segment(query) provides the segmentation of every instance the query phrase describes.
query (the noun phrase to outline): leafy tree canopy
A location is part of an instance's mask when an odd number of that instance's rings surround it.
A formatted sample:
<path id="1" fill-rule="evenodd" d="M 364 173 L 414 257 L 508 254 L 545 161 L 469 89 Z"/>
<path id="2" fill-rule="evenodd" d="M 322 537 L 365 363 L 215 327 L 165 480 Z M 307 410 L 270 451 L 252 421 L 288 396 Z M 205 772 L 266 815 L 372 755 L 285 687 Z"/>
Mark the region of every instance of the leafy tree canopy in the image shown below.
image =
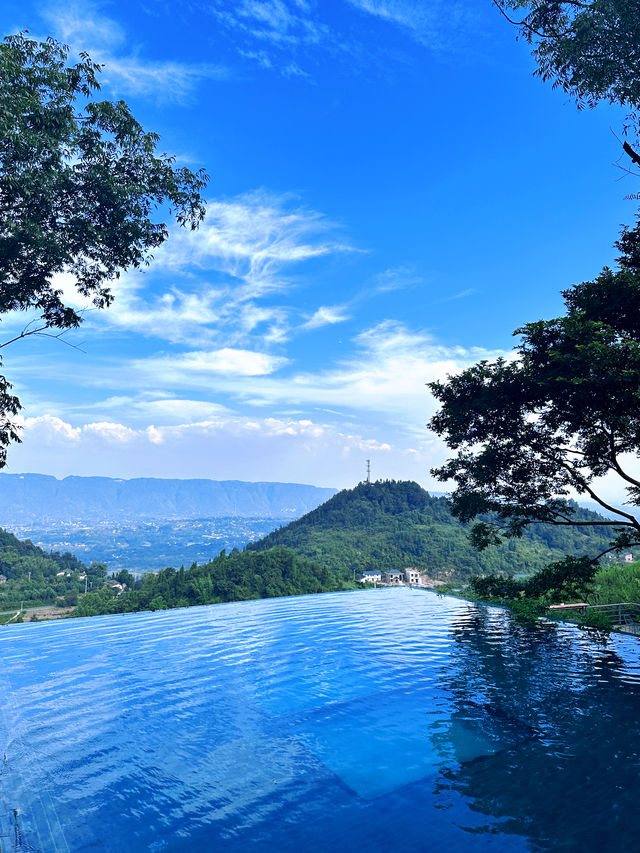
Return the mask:
<path id="1" fill-rule="evenodd" d="M 489 511 L 495 515 L 474 525 L 473 542 L 480 548 L 508 537 L 518 537 L 532 521 L 567 527 L 586 524 L 575 519 L 575 506 L 567 500 L 571 493 L 589 497 L 610 514 L 610 518 L 590 519 L 587 524 L 609 532 L 609 544 L 603 552 L 640 546 L 640 523 L 632 512 L 614 507 L 598 493 L 598 477 L 613 474 L 626 488 L 630 505 L 640 506 L 640 481 L 634 472 L 640 449 L 640 270 L 633 242 L 629 253 L 625 233 L 617 245 L 623 252 L 617 272 L 607 268 L 593 281 L 584 282 L 564 292 L 567 314 L 554 319 L 529 323 L 515 332 L 523 337 L 511 360 L 483 361 L 444 382 L 429 386 L 442 405 L 430 425 L 457 454 L 432 473 L 442 481 L 453 480 L 457 486 L 452 498 L 452 511 L 465 522 Z"/>
<path id="2" fill-rule="evenodd" d="M 84 53 L 77 64 L 69 65 L 67 47 L 50 38 L 40 43 L 23 34 L 6 37 L 0 45 L 0 312 L 35 310 L 40 318 L 18 337 L 54 329 L 62 330 L 78 326 L 82 318 L 65 300 L 55 277 L 64 272 L 80 294 L 90 298 L 97 308 L 105 308 L 113 300 L 109 285 L 122 271 L 149 263 L 152 251 L 167 238 L 166 206 L 180 225 L 196 228 L 204 216 L 204 204 L 200 194 L 208 179 L 204 172 L 175 167 L 174 158 L 157 152 L 158 134 L 144 131 L 125 103 L 94 100 L 101 68 Z M 11 393 L 9 384 L 4 377 L 0 378 L 0 467 L 5 463 L 7 444 L 18 437 L 10 421 L 19 409 L 19 401 Z"/>
<path id="3" fill-rule="evenodd" d="M 520 33 L 533 47 L 533 55 L 538 65 L 537 74 L 544 80 L 549 80 L 573 97 L 579 107 L 594 106 L 602 100 L 629 108 L 629 124 L 637 138 L 640 133 L 640 0 L 535 0 L 493 0 L 495 5 L 510 22 L 516 25 Z M 636 165 L 640 165 L 640 158 L 636 150 L 629 150 L 628 142 L 625 149 Z"/>

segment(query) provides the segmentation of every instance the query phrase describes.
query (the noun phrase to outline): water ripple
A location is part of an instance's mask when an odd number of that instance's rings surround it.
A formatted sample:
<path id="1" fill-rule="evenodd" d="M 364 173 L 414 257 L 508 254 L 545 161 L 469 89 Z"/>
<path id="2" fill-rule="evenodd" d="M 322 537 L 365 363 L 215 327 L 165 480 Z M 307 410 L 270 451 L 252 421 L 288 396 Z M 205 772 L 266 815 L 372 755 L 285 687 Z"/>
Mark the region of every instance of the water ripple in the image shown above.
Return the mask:
<path id="1" fill-rule="evenodd" d="M 0 740 L 7 758 L 0 769 L 0 828 L 19 810 L 23 837 L 43 853 L 137 853 L 141 851 L 295 851 L 484 850 L 492 843 L 506 853 L 531 849 L 599 851 L 608 844 L 606 827 L 620 839 L 635 833 L 635 783 L 640 767 L 640 646 L 634 638 L 589 636 L 569 625 L 542 623 L 532 630 L 515 624 L 507 612 L 416 590 L 391 589 L 246 602 L 182 610 L 13 626 L 0 633 L 2 649 Z"/>

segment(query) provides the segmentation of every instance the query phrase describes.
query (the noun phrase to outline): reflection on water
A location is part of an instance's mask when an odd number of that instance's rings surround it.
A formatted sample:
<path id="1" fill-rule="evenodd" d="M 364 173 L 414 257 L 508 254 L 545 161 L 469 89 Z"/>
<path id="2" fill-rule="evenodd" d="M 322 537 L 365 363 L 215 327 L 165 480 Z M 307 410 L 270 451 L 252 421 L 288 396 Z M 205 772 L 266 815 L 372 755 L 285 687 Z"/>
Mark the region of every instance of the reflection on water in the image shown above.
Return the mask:
<path id="1" fill-rule="evenodd" d="M 455 722 L 458 718 L 472 720 L 483 730 L 500 730 L 503 748 L 478 760 L 464 761 L 443 771 L 438 790 L 450 789 L 468 798 L 472 810 L 498 820 L 502 832 L 528 836 L 535 849 L 600 851 L 614 843 L 634 849 L 637 829 L 637 786 L 640 770 L 640 681 L 638 663 L 640 648 L 636 641 L 619 638 L 610 640 L 589 636 L 568 625 L 543 625 L 529 630 L 513 623 L 506 614 L 482 608 L 454 623 L 455 649 L 447 679 L 456 708 L 452 716 L 452 741 L 456 741 Z"/>
<path id="2" fill-rule="evenodd" d="M 635 803 L 640 756 L 639 644 L 623 636 L 602 642 L 569 626 L 545 625 L 532 630 L 515 625 L 504 611 L 418 591 L 388 589 L 241 603 L 175 611 L 16 626 L 0 633 L 0 751 L 7 756 L 0 769 L 0 834 L 13 832 L 12 815 L 17 808 L 24 841 L 44 853 L 137 853 L 141 851 L 365 851 L 526 851 L 600 851 L 611 842 L 633 850 Z"/>

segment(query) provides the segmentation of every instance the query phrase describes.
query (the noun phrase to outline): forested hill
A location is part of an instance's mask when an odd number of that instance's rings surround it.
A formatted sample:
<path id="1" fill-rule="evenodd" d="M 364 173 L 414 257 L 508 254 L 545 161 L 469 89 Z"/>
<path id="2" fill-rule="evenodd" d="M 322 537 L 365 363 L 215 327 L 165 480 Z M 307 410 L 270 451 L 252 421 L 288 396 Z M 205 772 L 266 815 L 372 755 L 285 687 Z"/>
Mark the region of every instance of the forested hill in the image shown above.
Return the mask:
<path id="1" fill-rule="evenodd" d="M 387 569 L 414 566 L 439 576 L 462 580 L 472 574 L 499 571 L 510 574 L 537 570 L 553 559 L 569 554 L 595 555 L 607 547 L 607 535 L 587 527 L 573 528 L 531 525 L 522 538 L 477 553 L 468 542 L 469 525 L 462 524 L 452 516 L 445 498 L 431 496 L 415 482 L 380 481 L 375 483 L 361 483 L 353 489 L 342 491 L 301 518 L 247 546 L 247 550 L 262 550 L 282 545 L 346 577 L 366 569 Z M 599 518 L 595 513 L 579 507 L 576 517 L 585 520 Z"/>

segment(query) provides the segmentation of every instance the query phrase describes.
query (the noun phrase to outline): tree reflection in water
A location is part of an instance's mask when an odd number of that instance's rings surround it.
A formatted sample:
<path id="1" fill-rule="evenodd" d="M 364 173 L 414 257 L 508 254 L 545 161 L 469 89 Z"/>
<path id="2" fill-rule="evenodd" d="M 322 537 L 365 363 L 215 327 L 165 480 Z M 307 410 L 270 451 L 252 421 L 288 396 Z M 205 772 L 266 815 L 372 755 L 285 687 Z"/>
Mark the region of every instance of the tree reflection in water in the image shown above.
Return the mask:
<path id="1" fill-rule="evenodd" d="M 632 850 L 636 845 L 640 766 L 640 676 L 636 667 L 640 651 L 636 640 L 596 638 L 567 625 L 543 624 L 530 628 L 517 625 L 506 612 L 479 607 L 456 623 L 454 655 L 442 675 L 454 707 L 451 723 L 434 736 L 434 744 L 448 761 L 437 784 L 437 792 L 444 797 L 449 789 L 464 796 L 470 808 L 491 818 L 489 825 L 469 831 L 496 831 L 528 836 L 535 850 L 600 851 L 613 842 Z M 487 746 L 468 757 L 467 741 L 470 732 Z"/>

